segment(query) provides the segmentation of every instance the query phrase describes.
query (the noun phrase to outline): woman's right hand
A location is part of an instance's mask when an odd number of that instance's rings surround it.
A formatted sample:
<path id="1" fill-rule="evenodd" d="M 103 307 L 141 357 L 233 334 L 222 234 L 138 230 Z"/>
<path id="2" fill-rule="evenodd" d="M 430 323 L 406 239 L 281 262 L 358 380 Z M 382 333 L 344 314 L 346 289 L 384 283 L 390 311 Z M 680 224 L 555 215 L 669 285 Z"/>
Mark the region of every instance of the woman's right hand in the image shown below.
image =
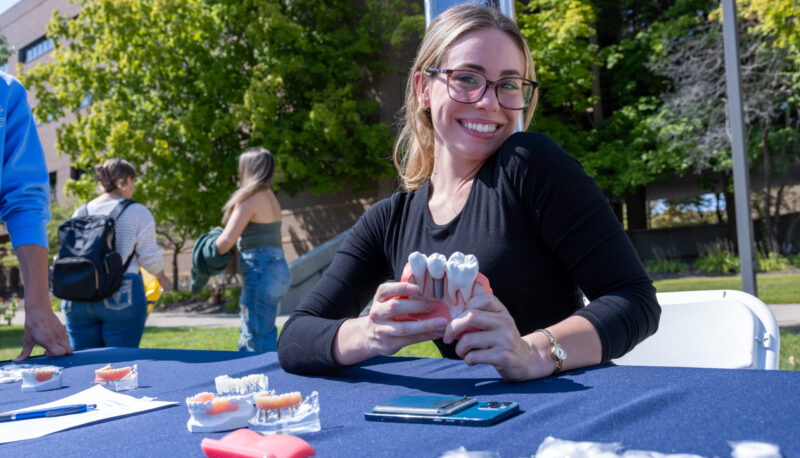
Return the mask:
<path id="1" fill-rule="evenodd" d="M 447 325 L 447 320 L 439 318 L 417 321 L 395 321 L 396 316 L 404 314 L 426 313 L 432 311 L 434 307 L 433 303 L 419 296 L 420 290 L 418 285 L 402 282 L 388 282 L 380 285 L 375 293 L 369 315 L 345 321 L 339 329 L 333 345 L 333 358 L 340 365 L 352 365 L 377 355 L 391 355 L 408 345 L 432 339 L 431 332 L 443 330 Z"/>

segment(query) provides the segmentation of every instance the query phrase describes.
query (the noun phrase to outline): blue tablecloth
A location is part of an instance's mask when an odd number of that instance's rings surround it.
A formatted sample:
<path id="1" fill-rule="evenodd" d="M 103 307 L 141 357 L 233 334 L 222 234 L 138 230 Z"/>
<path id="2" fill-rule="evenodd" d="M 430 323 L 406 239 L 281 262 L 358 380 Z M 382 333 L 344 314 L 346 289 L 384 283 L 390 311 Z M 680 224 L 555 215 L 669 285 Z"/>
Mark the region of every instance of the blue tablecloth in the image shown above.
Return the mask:
<path id="1" fill-rule="evenodd" d="M 491 367 L 469 367 L 458 360 L 379 357 L 330 377 L 306 377 L 284 373 L 274 353 L 257 355 L 228 352 L 113 348 L 82 351 L 61 359 L 35 358 L 30 362 L 63 366 L 64 389 L 22 394 L 19 383 L 0 385 L 0 412 L 53 401 L 89 388 L 94 370 L 109 362 L 118 365 L 138 364 L 140 389 L 125 393 L 181 403 L 176 406 L 81 427 L 32 440 L 0 445 L 0 456 L 40 456 L 44 453 L 59 456 L 203 456 L 199 443 L 204 437 L 221 438 L 225 433 L 188 433 L 185 398 L 203 391 L 214 391 L 214 377 L 224 374 L 237 377 L 260 372 L 269 375 L 270 388 L 280 393 L 298 390 L 305 396 L 315 389 L 320 396 L 322 432 L 301 435 L 322 457 L 347 456 L 435 457 L 463 445 L 468 450 L 492 450 L 504 457 L 531 456 L 547 436 L 577 441 L 619 442 L 627 449 L 650 450 L 665 453 L 694 453 L 707 456 L 731 456 L 728 441 L 753 440 L 778 444 L 786 457 L 800 455 L 800 373 L 787 371 L 756 371 L 674 368 L 598 366 L 532 382 L 511 384 L 503 382 Z M 362 413 L 381 401 L 405 394 L 454 394 L 474 396 L 481 400 L 518 402 L 523 413 L 502 423 L 486 428 L 454 426 L 367 422 Z"/>

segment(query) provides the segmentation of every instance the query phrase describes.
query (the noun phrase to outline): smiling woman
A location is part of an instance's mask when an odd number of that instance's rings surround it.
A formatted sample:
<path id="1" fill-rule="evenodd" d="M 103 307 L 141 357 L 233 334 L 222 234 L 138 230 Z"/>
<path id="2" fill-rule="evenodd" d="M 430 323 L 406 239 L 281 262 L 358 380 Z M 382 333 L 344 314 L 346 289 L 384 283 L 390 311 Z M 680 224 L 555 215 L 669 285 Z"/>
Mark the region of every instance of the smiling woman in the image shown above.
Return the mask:
<path id="1" fill-rule="evenodd" d="M 634 249 L 598 187 L 577 162 L 544 134 L 514 133 L 518 125 L 528 128 L 536 106 L 538 86 L 530 51 L 516 24 L 494 8 L 466 3 L 443 12 L 429 26 L 407 79 L 404 125 L 395 146 L 395 163 L 406 192 L 399 192 L 371 207 L 351 230 L 322 279 L 294 311 L 281 334 L 278 346 L 280 364 L 288 371 L 322 375 L 378 355 L 390 355 L 409 345 L 432 340 L 444 357 L 463 359 L 467 365 L 490 364 L 507 381 L 529 380 L 607 361 L 628 351 L 657 329 L 660 311 L 653 287 Z M 371 300 L 369 315 L 359 316 L 362 309 Z M 583 293 L 592 301 L 583 307 Z"/>

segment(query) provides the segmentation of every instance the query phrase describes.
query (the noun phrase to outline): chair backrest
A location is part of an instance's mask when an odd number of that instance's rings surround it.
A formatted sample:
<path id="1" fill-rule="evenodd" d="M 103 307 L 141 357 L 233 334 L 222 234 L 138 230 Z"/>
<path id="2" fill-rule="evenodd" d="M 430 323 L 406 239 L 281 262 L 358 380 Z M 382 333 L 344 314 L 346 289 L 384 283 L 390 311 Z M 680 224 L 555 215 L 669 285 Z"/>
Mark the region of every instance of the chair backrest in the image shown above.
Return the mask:
<path id="1" fill-rule="evenodd" d="M 767 306 L 757 298 L 744 292 L 732 290 L 711 290 L 705 291 L 658 293 L 657 297 L 662 310 L 658 331 L 622 357 L 613 360 L 615 364 L 645 366 L 670 366 L 724 368 L 777 369 L 780 350 L 780 336 L 778 326 L 774 316 Z"/>

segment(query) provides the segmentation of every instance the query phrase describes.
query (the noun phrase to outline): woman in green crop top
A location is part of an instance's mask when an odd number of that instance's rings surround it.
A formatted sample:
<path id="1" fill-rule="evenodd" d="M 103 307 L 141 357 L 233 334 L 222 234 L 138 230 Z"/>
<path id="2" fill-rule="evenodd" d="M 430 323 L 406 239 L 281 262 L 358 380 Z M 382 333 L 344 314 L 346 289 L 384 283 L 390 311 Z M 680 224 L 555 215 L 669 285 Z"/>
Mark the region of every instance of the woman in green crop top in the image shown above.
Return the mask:
<path id="1" fill-rule="evenodd" d="M 239 250 L 239 266 L 243 279 L 243 285 L 240 297 L 240 315 L 242 319 L 241 337 L 238 346 L 239 350 L 256 352 L 275 351 L 277 343 L 277 330 L 275 326 L 275 316 L 280 301 L 290 286 L 290 272 L 283 254 L 281 236 L 281 208 L 271 186 L 274 169 L 274 159 L 270 152 L 262 148 L 250 148 L 239 157 L 239 170 L 240 186 L 223 207 L 225 229 L 215 241 L 219 254 L 226 254 L 236 243 Z"/>

